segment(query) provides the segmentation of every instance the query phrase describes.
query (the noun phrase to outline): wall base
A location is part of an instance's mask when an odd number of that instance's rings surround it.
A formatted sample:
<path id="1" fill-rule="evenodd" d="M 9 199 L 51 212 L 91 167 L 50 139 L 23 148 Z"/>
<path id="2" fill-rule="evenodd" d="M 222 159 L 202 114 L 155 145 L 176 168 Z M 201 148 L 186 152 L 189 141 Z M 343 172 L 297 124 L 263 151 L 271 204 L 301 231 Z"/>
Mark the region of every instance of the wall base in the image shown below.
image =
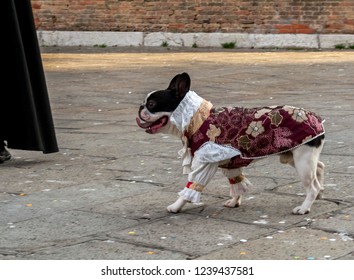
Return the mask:
<path id="1" fill-rule="evenodd" d="M 179 33 L 157 32 L 150 33 L 146 32 L 114 32 L 80 31 L 37 31 L 39 42 L 41 46 L 93 46 L 97 45 L 114 46 L 161 46 L 164 42 L 169 46 L 200 47 L 221 47 L 221 43 L 236 42 L 236 48 L 313 48 L 317 49 L 324 48 L 335 48 L 336 45 L 342 44 L 345 46 L 354 46 L 354 34 L 256 34 L 234 33 Z"/>

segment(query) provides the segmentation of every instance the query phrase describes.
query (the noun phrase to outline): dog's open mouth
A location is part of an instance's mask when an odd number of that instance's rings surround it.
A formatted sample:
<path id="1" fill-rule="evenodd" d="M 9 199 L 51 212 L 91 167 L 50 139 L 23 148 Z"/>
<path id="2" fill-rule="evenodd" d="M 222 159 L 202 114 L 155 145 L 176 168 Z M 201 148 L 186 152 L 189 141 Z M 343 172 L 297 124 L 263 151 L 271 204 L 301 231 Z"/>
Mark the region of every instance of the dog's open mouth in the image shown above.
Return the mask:
<path id="1" fill-rule="evenodd" d="M 146 132 L 152 134 L 156 133 L 158 130 L 165 126 L 168 122 L 168 117 L 166 116 L 164 116 L 154 122 L 141 122 L 140 118 L 137 117 L 136 119 L 137 125 L 141 128 L 145 129 Z"/>

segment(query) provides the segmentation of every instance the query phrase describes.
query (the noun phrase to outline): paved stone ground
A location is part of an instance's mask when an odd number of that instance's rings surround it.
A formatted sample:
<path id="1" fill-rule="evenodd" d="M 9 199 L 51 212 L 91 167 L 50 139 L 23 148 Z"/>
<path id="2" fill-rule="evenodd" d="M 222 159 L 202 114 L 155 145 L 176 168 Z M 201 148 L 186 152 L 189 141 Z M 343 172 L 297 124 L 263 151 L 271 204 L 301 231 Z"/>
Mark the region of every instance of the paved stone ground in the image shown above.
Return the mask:
<path id="1" fill-rule="evenodd" d="M 38 152 L 11 150 L 14 158 L 0 166 L 0 259 L 277 259 L 354 259 L 354 195 L 353 191 L 354 159 L 354 52 L 340 51 L 319 52 L 305 51 L 222 51 L 210 49 L 190 50 L 93 48 L 43 48 L 43 58 L 60 152 L 55 154 L 44 155 Z M 227 181 L 218 173 L 203 194 L 203 204 L 187 206 L 182 213 L 173 215 L 166 212 L 165 207 L 176 199 L 178 191 L 184 187 L 186 179 L 181 173 L 181 162 L 176 153 L 182 147 L 178 139 L 165 135 L 147 135 L 135 125 L 135 118 L 138 107 L 147 93 L 155 89 L 165 88 L 174 75 L 184 71 L 192 76 L 192 89 L 216 105 L 256 106 L 282 104 L 301 106 L 318 112 L 326 121 L 327 139 L 322 158 L 327 167 L 324 198 L 315 202 L 310 215 L 294 216 L 290 211 L 304 200 L 304 191 L 293 169 L 279 164 L 276 157 L 256 162 L 247 168 L 246 173 L 255 186 L 247 195 L 240 209 L 227 209 L 222 206 L 229 193 Z"/>

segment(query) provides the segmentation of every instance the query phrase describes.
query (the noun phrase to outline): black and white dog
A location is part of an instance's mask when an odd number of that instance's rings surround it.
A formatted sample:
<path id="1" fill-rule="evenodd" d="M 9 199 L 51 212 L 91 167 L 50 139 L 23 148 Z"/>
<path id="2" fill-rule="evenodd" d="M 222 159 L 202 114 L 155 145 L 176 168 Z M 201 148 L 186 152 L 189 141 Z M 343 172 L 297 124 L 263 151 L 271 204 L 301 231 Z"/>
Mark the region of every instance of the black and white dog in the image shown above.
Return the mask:
<path id="1" fill-rule="evenodd" d="M 323 189 L 324 164 L 319 159 L 324 143 L 324 132 L 323 121 L 315 113 L 291 106 L 275 106 L 254 108 L 228 107 L 215 108 L 211 103 L 203 99 L 190 89 L 191 80 L 187 72 L 175 76 L 171 81 L 167 89 L 154 91 L 148 94 L 140 108 L 136 119 L 138 126 L 151 134 L 159 132 L 173 134 L 182 140 L 183 148 L 179 153 L 183 159 L 184 173 L 188 175 L 188 182 L 185 188 L 180 192 L 177 201 L 166 208 L 169 212 L 178 213 L 187 202 L 199 202 L 201 193 L 204 188 L 209 182 L 219 167 L 229 181 L 231 199 L 225 202 L 224 207 L 240 207 L 242 196 L 251 184 L 242 173 L 242 169 L 254 160 L 260 159 L 276 154 L 280 156 L 280 162 L 289 164 L 295 168 L 306 191 L 306 197 L 303 203 L 293 209 L 292 214 L 305 214 L 309 212 L 314 201 Z"/>

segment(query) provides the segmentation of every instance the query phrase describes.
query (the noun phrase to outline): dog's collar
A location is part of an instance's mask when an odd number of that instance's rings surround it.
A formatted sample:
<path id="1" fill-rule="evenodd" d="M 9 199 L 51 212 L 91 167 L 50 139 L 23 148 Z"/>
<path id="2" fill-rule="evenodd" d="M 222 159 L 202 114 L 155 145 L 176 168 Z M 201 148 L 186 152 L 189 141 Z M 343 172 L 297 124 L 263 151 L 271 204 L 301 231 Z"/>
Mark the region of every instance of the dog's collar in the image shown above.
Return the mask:
<path id="1" fill-rule="evenodd" d="M 171 115 L 170 120 L 177 128 L 180 131 L 184 133 L 186 130 L 189 133 L 196 130 L 200 127 L 202 118 L 205 121 L 205 117 L 208 113 L 212 107 L 212 104 L 202 98 L 193 91 L 189 91 L 178 106 Z"/>

